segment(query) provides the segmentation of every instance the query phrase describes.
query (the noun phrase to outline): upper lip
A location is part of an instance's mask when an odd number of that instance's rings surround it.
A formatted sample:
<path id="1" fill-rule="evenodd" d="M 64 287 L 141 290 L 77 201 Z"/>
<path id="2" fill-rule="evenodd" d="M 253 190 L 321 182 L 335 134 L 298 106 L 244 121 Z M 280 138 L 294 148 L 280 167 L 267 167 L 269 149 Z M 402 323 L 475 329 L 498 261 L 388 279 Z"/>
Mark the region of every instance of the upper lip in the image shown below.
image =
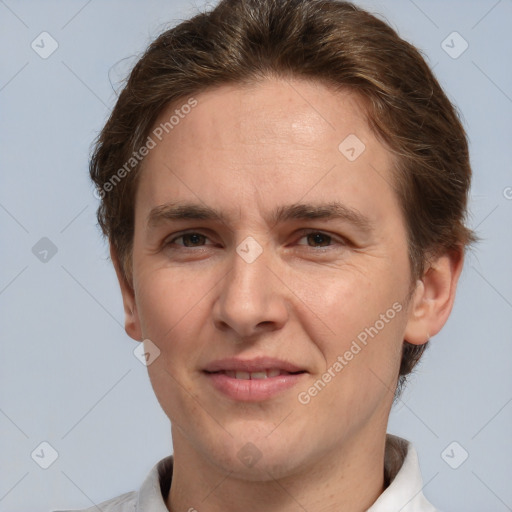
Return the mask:
<path id="1" fill-rule="evenodd" d="M 255 372 L 272 369 L 277 369 L 291 373 L 298 372 L 306 370 L 295 365 L 287 361 L 269 357 L 258 357 L 251 359 L 228 358 L 217 360 L 210 363 L 204 368 L 204 371 L 211 372 L 226 371 L 224 370 L 238 371 Z"/>

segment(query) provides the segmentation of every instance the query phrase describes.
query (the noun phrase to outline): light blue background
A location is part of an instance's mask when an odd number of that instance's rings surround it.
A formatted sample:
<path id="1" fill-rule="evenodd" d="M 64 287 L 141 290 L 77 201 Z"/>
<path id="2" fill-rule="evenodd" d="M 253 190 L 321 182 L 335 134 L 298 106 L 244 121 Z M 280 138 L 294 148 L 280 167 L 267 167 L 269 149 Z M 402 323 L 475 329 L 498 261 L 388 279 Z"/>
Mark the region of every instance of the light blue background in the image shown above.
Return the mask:
<path id="1" fill-rule="evenodd" d="M 172 451 L 169 422 L 155 399 L 144 367 L 131 353 L 137 345 L 124 333 L 122 305 L 118 285 L 95 219 L 96 202 L 87 176 L 88 148 L 114 103 L 121 79 L 150 41 L 165 28 L 196 13 L 195 3 L 176 1 L 28 1 L 0 0 L 0 221 L 1 225 L 0 302 L 1 355 L 0 362 L 0 510 L 16 512 L 85 507 L 138 487 L 152 465 Z M 427 498 L 446 512 L 499 512 L 512 510 L 512 228 L 512 199 L 511 153 L 512 89 L 512 4 L 511 0 L 451 1 L 360 1 L 373 12 L 381 13 L 402 35 L 422 49 L 450 97 L 461 109 L 470 138 L 474 176 L 470 225 L 477 228 L 484 241 L 468 256 L 454 311 L 444 330 L 434 338 L 419 370 L 390 418 L 390 431 L 410 439 L 418 449 Z M 48 441 L 60 455 L 54 464 L 44 471 L 29 456 L 42 441 Z M 49 32 L 60 46 L 48 59 L 39 58 L 30 44 L 43 30 Z M 454 440 L 468 451 L 469 457 L 457 470 L 449 467 L 440 454 Z M 459 32 L 470 46 L 458 59 L 451 59 L 440 44 L 453 31 Z M 46 264 L 38 260 L 30 249 L 43 237 L 48 237 L 59 250 Z"/>

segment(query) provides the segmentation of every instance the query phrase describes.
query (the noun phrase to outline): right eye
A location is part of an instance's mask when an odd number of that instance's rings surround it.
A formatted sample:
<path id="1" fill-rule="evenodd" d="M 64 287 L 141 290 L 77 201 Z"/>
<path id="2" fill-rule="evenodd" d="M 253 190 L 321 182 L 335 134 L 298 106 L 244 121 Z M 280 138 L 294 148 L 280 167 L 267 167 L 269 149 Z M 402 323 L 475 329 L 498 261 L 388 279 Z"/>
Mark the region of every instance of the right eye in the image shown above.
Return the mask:
<path id="1" fill-rule="evenodd" d="M 181 247 L 191 248 L 196 247 L 201 247 L 206 242 L 204 241 L 209 239 L 204 235 L 200 233 L 196 232 L 188 232 L 167 240 L 164 244 L 166 246 L 173 245 L 177 245 Z M 182 239 L 183 244 L 177 243 L 175 241 Z"/>

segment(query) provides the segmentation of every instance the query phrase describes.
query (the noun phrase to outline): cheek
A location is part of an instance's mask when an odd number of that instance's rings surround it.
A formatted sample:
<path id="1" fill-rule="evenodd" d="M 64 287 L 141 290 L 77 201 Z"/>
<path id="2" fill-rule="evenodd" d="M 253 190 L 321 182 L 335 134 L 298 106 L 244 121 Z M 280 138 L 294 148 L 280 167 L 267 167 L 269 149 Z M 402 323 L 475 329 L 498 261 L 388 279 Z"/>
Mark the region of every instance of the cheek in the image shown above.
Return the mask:
<path id="1" fill-rule="evenodd" d="M 315 418 L 329 417 L 329 421 L 320 422 L 319 434 L 326 438 L 335 438 L 342 431 L 354 433 L 374 415 L 380 416 L 383 422 L 387 418 L 388 406 L 392 400 L 399 368 L 403 329 L 405 325 L 405 309 L 395 294 L 383 289 L 379 291 L 362 280 L 354 280 L 353 284 L 360 287 L 343 286 L 331 287 L 325 291 L 322 301 L 317 300 L 316 305 L 323 304 L 323 309 L 318 311 L 318 315 L 323 317 L 332 332 L 325 336 L 310 335 L 317 345 L 325 365 L 309 384 L 310 388 L 299 390 L 310 397 L 310 417 Z"/>
<path id="2" fill-rule="evenodd" d="M 312 327 L 309 337 L 315 342 L 323 356 L 325 367 L 318 371 L 330 371 L 335 377 L 325 377 L 330 380 L 325 399 L 334 403 L 349 402 L 355 410 L 381 399 L 394 387 L 399 365 L 401 349 L 406 321 L 406 308 L 403 302 L 407 284 L 404 276 L 378 265 L 374 270 L 369 266 L 363 270 L 348 267 L 325 280 L 313 279 L 301 283 L 306 291 L 304 302 L 310 306 L 309 316 L 320 318 L 329 330 L 322 329 L 322 335 Z M 309 325 L 321 325 L 317 322 Z"/>
<path id="3" fill-rule="evenodd" d="M 212 289 L 214 282 L 210 282 L 200 270 L 194 275 L 182 272 L 178 269 L 169 270 L 164 268 L 145 272 L 136 289 L 137 305 L 140 320 L 144 336 L 167 344 L 168 341 L 182 339 L 184 332 L 198 325 L 197 315 L 204 307 L 204 303 Z"/>
<path id="4" fill-rule="evenodd" d="M 329 273 L 320 273 L 301 276 L 296 282 L 295 286 L 301 299 L 309 309 L 309 316 L 315 316 L 327 326 L 330 334 L 329 339 L 339 340 L 339 349 L 343 349 L 343 342 L 349 341 L 367 328 L 375 324 L 383 314 L 390 310 L 385 320 L 392 319 L 386 323 L 386 327 L 395 321 L 398 305 L 393 310 L 393 304 L 403 301 L 404 289 L 403 277 L 395 276 L 381 265 L 373 269 L 370 265 L 357 267 L 348 265 Z"/>
<path id="5" fill-rule="evenodd" d="M 139 316 L 144 338 L 148 338 L 156 344 L 160 350 L 160 354 L 148 368 L 149 377 L 156 396 L 162 408 L 176 426 L 187 425 L 191 418 L 201 417 L 197 402 L 189 398 L 195 394 L 194 372 L 189 371 L 196 366 L 204 343 L 210 337 L 202 335 L 202 331 L 208 320 L 207 304 L 212 287 L 207 285 L 206 280 L 194 279 L 182 272 L 166 269 L 159 269 L 144 273 L 144 278 L 136 291 Z"/>

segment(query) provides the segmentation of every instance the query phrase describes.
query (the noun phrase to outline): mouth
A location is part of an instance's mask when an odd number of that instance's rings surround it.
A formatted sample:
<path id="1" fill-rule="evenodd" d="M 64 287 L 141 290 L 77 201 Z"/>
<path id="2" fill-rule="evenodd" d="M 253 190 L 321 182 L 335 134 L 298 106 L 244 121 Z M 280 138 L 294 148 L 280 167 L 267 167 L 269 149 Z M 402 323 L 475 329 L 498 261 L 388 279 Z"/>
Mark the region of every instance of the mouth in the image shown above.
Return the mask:
<path id="1" fill-rule="evenodd" d="M 277 358 L 260 356 L 250 359 L 244 359 L 236 357 L 220 359 L 209 363 L 203 370 L 208 373 L 228 372 L 256 374 L 260 373 L 262 374 L 260 378 L 264 378 L 263 373 L 267 375 L 276 376 L 282 373 L 287 374 L 292 374 L 306 371 L 305 368 L 299 366 L 291 362 Z M 278 370 L 279 374 L 275 374 Z M 241 376 L 240 378 L 248 378 Z"/>
<path id="2" fill-rule="evenodd" d="M 250 360 L 244 360 L 236 358 L 219 360 L 209 364 L 203 371 L 203 373 L 212 387 L 223 396 L 235 401 L 258 402 L 268 400 L 297 385 L 308 372 L 294 364 L 289 362 L 272 358 L 261 357 Z"/>
<path id="3" fill-rule="evenodd" d="M 205 371 L 205 373 L 210 374 L 223 374 L 231 378 L 242 380 L 255 380 L 272 378 L 281 376 L 282 375 L 295 375 L 307 372 L 303 371 L 290 372 L 277 368 L 272 368 L 270 369 L 265 369 L 257 371 L 251 372 L 240 370 L 222 370 L 213 372 Z"/>

